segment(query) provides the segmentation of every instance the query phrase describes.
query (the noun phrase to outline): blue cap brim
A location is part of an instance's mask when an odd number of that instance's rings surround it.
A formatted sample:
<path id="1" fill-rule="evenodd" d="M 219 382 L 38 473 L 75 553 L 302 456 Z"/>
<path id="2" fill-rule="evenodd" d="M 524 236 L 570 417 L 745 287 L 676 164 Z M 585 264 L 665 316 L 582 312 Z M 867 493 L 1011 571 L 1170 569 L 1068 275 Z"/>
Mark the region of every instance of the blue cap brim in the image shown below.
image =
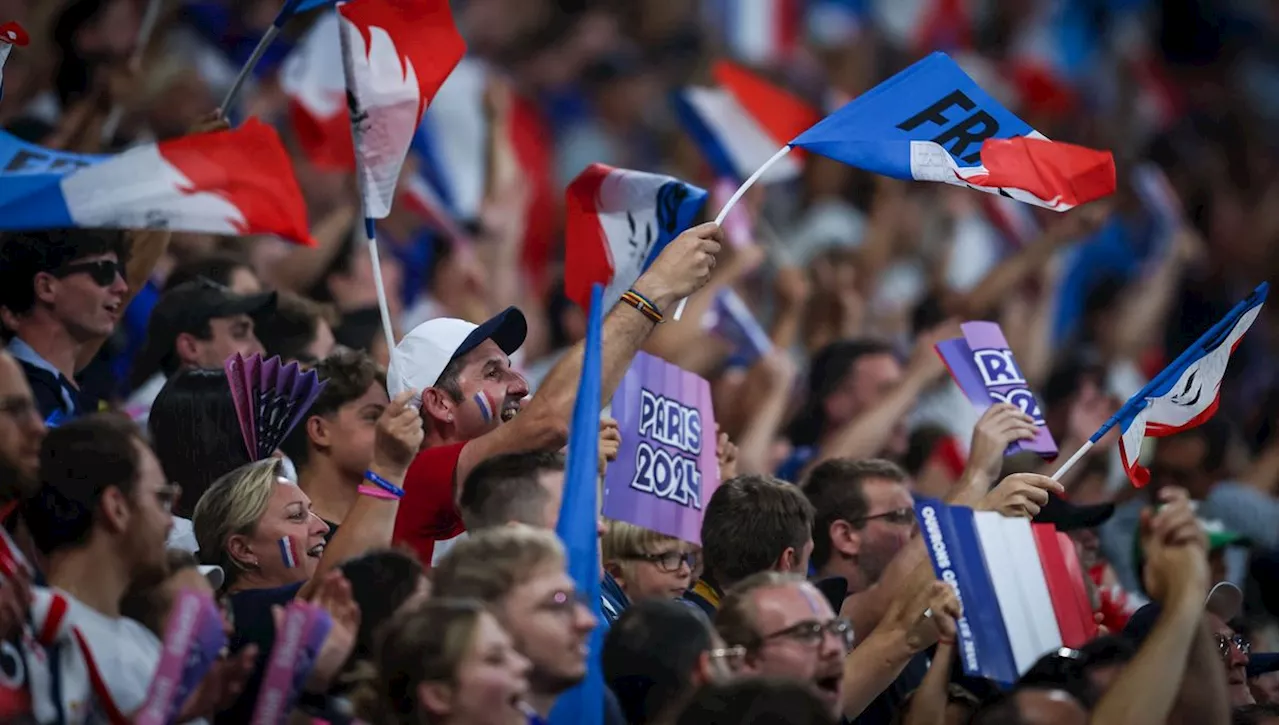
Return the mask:
<path id="1" fill-rule="evenodd" d="M 1250 678 L 1280 670 L 1280 654 L 1274 653 L 1256 653 L 1250 655 L 1246 670 L 1247 674 Z"/>
<path id="2" fill-rule="evenodd" d="M 463 356 L 477 347 L 486 340 L 492 340 L 508 355 L 514 354 L 524 342 L 527 334 L 527 323 L 523 314 L 518 308 L 511 306 L 481 324 L 467 336 L 454 352 L 453 359 Z"/>

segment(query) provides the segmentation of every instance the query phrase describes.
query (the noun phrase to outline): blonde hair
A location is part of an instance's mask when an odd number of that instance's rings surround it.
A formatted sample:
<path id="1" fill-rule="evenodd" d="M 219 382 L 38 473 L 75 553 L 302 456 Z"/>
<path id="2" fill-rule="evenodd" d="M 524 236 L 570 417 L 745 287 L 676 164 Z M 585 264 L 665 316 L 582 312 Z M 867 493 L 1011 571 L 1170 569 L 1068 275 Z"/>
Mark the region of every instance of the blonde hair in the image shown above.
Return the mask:
<path id="1" fill-rule="evenodd" d="M 284 472 L 279 458 L 270 458 L 242 466 L 216 480 L 197 501 L 193 514 L 193 527 L 202 563 L 222 566 L 225 573 L 224 587 L 229 586 L 243 569 L 243 565 L 226 551 L 227 541 L 234 535 L 250 535 L 265 513 L 278 479 L 283 477 Z"/>
<path id="2" fill-rule="evenodd" d="M 549 564 L 564 567 L 565 551 L 560 541 L 551 531 L 520 524 L 513 524 L 481 531 L 456 544 L 432 571 L 433 596 L 450 598 L 473 598 L 490 605 L 496 604 L 514 588 L 528 579 L 533 572 Z"/>
<path id="3" fill-rule="evenodd" d="M 458 669 L 472 647 L 480 621 L 486 612 L 482 603 L 467 599 L 433 599 L 394 617 L 379 629 L 374 651 L 375 667 L 352 693 L 351 698 L 356 713 L 366 722 L 405 725 L 435 720 L 432 713 L 424 712 L 417 694 L 418 685 L 429 682 L 455 683 Z"/>
<path id="4" fill-rule="evenodd" d="M 629 558 L 638 555 L 656 553 L 655 549 L 663 544 L 672 543 L 687 545 L 685 541 L 640 526 L 617 520 L 607 519 L 606 530 L 602 540 L 602 557 L 607 562 L 623 563 Z"/>

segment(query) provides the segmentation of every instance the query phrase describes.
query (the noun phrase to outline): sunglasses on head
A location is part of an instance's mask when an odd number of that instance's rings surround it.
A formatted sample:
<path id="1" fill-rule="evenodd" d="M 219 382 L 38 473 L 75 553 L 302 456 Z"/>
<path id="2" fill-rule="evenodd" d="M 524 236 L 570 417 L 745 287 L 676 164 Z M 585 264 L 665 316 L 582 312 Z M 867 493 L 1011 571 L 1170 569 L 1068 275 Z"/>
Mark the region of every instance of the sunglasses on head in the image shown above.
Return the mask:
<path id="1" fill-rule="evenodd" d="M 83 262 L 67 264 L 52 272 L 55 277 L 63 278 L 80 273 L 86 274 L 97 284 L 102 287 L 108 287 L 115 282 L 117 275 L 123 278 L 125 273 L 124 265 L 120 262 L 115 260 L 100 260 L 91 262 Z"/>

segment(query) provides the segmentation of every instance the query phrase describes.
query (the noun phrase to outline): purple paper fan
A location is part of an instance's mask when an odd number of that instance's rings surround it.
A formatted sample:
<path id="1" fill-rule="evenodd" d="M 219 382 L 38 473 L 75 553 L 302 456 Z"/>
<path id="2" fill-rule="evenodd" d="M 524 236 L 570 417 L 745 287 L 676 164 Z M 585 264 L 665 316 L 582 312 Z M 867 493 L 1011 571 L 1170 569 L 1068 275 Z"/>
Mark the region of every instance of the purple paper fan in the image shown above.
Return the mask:
<path id="1" fill-rule="evenodd" d="M 256 435 L 255 424 L 256 416 L 255 403 L 251 389 L 247 383 L 246 368 L 246 360 L 237 352 L 225 361 L 224 366 L 243 440 L 246 446 L 246 452 L 251 457 L 256 456 Z"/>
<path id="2" fill-rule="evenodd" d="M 228 378 L 242 381 L 242 392 L 237 393 L 236 384 L 232 383 L 233 397 L 242 396 L 244 409 L 249 413 L 252 437 L 246 439 L 250 455 L 257 460 L 262 460 L 272 455 L 310 407 L 326 384 L 312 371 L 302 373 L 297 363 L 283 364 L 278 356 L 264 361 L 260 354 L 245 360 L 238 355 L 227 361 Z M 238 415 L 242 404 L 237 402 Z"/>

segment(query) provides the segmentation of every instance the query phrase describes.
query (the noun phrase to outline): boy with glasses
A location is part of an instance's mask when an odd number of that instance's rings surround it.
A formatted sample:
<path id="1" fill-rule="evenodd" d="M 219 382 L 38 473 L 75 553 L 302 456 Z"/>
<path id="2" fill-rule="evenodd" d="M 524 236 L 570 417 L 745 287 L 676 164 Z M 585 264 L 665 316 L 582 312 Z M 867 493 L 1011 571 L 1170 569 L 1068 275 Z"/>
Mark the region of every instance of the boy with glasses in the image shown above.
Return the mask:
<path id="1" fill-rule="evenodd" d="M 606 569 L 631 603 L 652 599 L 677 599 L 682 597 L 690 585 L 694 570 L 698 568 L 698 556 L 692 544 L 645 528 L 624 522 L 611 520 L 606 523 L 606 531 L 602 541 L 602 554 Z"/>

